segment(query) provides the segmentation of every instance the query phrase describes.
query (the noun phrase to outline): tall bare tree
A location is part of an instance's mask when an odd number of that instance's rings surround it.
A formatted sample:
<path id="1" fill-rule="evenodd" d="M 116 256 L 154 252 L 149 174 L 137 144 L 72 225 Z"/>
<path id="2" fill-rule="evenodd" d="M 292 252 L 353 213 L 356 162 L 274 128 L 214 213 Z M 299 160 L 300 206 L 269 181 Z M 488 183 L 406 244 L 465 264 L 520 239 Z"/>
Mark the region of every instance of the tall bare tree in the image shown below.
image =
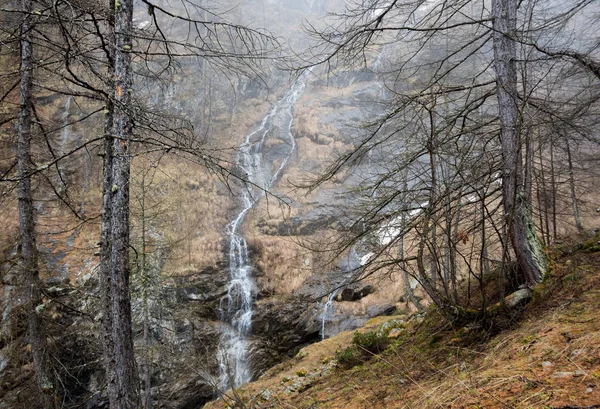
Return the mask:
<path id="1" fill-rule="evenodd" d="M 528 284 L 534 285 L 542 279 L 547 269 L 546 255 L 537 235 L 531 215 L 531 205 L 525 193 L 521 137 L 518 108 L 519 100 L 517 89 L 517 55 L 515 39 L 517 35 L 517 13 L 518 3 L 514 0 L 493 0 L 492 4 L 494 63 L 496 75 L 498 105 L 500 124 L 500 140 L 502 148 L 502 198 L 506 221 L 513 249 L 516 255 L 517 261 L 525 276 Z"/>
<path id="2" fill-rule="evenodd" d="M 110 269 L 111 311 L 106 313 L 111 314 L 113 353 L 115 377 L 115 391 L 109 396 L 111 408 L 139 408 L 138 384 L 134 355 L 131 319 L 131 304 L 129 283 L 130 275 L 129 244 L 129 183 L 131 160 L 131 140 L 133 136 L 133 121 L 130 116 L 129 107 L 131 100 L 133 72 L 131 57 L 132 47 L 132 38 L 133 0 L 123 0 L 115 4 L 115 22 L 114 65 L 112 124 L 112 164 L 110 164 L 111 180 L 110 197 L 111 226 L 110 241 Z"/>
<path id="3" fill-rule="evenodd" d="M 22 6 L 23 20 L 20 27 L 21 56 L 20 75 L 20 105 L 18 127 L 17 164 L 19 181 L 18 188 L 19 227 L 21 239 L 20 264 L 23 276 L 23 284 L 26 295 L 26 309 L 28 328 L 28 336 L 31 347 L 37 383 L 40 393 L 40 403 L 45 408 L 58 408 L 58 384 L 55 379 L 50 358 L 42 314 L 45 306 L 42 297 L 41 279 L 39 275 L 38 252 L 36 244 L 35 213 L 31 183 L 32 169 L 31 151 L 32 129 L 32 115 L 33 51 L 33 46 L 30 36 L 33 23 L 33 0 L 22 0 Z"/>

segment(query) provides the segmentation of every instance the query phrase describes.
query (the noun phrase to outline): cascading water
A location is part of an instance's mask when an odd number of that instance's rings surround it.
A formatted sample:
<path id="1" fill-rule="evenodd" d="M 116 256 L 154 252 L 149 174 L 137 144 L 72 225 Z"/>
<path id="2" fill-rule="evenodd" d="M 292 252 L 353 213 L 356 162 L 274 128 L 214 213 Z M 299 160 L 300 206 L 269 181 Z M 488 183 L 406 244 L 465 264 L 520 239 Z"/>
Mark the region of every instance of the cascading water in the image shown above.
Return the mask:
<path id="1" fill-rule="evenodd" d="M 326 339 L 326 322 L 332 318 L 330 317 L 336 313 L 333 306 L 333 301 L 335 297 L 336 293 L 335 292 L 331 292 L 328 297 L 327 301 L 324 305 L 321 315 L 322 326 L 321 330 L 322 340 Z"/>
<path id="2" fill-rule="evenodd" d="M 70 135 L 69 117 L 70 113 L 70 108 L 73 96 L 69 95 L 66 100 L 62 117 L 62 121 L 63 127 L 61 133 L 60 151 L 63 155 L 67 153 L 67 144 L 69 143 Z"/>
<path id="3" fill-rule="evenodd" d="M 244 142 L 239 146 L 235 164 L 237 170 L 245 181 L 241 189 L 241 210 L 227 226 L 227 234 L 229 241 L 229 257 L 230 279 L 227 295 L 221 300 L 220 318 L 224 324 L 218 351 L 219 369 L 219 389 L 223 391 L 231 387 L 236 387 L 251 380 L 252 373 L 248 358 L 250 344 L 248 337 L 252 322 L 253 306 L 256 293 L 256 285 L 252 275 L 252 267 L 249 259 L 247 243 L 241 233 L 241 226 L 247 214 L 264 195 L 277 182 L 296 146 L 291 130 L 293 122 L 292 109 L 304 90 L 310 71 L 306 71 L 295 81 L 285 95 L 275 104 L 256 130 L 246 136 Z M 275 169 L 273 165 L 274 160 L 265 157 L 264 143 L 267 138 L 277 138 L 287 143 L 289 147 L 275 159 L 281 160 Z"/>
<path id="4" fill-rule="evenodd" d="M 327 332 L 326 323 L 335 323 L 339 317 L 336 317 L 336 310 L 333 302 L 338 294 L 340 294 L 340 289 L 355 280 L 359 278 L 362 273 L 361 267 L 364 266 L 373 255 L 373 253 L 365 253 L 358 250 L 359 243 L 351 248 L 347 258 L 339 267 L 346 272 L 336 284 L 336 288 L 329 293 L 327 300 L 324 304 L 320 315 L 321 323 L 321 336 L 323 340 L 330 336 L 337 334 L 340 329 L 330 328 Z"/>

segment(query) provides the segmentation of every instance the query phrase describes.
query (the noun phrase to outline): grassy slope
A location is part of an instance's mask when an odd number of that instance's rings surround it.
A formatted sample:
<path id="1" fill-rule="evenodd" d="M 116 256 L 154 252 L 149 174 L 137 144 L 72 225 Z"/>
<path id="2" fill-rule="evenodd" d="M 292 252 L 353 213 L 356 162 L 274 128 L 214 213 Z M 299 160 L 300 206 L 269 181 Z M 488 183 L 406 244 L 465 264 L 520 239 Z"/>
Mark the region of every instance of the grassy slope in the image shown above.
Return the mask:
<path id="1" fill-rule="evenodd" d="M 528 408 L 563 408 L 600 407 L 600 255 L 598 243 L 600 235 L 575 238 L 555 249 L 552 272 L 536 289 L 533 301 L 528 305 L 521 319 L 495 335 L 483 328 L 452 328 L 432 309 L 424 320 L 412 319 L 387 350 L 350 369 L 336 368 L 335 353 L 351 343 L 352 333 L 347 332 L 304 349 L 292 360 L 272 369 L 256 382 L 244 386 L 237 392 L 243 403 L 217 401 L 206 407 L 213 408 L 235 407 L 258 408 Z M 388 317 L 373 321 L 360 331 L 375 330 Z"/>

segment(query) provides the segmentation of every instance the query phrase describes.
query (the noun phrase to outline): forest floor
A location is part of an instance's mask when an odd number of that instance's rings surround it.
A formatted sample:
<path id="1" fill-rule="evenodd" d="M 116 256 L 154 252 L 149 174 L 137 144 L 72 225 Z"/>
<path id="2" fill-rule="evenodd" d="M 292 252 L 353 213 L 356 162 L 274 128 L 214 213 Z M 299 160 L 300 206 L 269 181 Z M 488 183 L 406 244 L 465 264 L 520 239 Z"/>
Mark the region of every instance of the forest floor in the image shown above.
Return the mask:
<path id="1" fill-rule="evenodd" d="M 292 408 L 296 409 L 329 408 L 549 408 L 557 409 L 600 408 L 600 235 L 584 235 L 567 239 L 553 248 L 551 270 L 542 283 L 535 288 L 533 299 L 518 318 L 504 324 L 502 329 L 452 326 L 433 308 L 423 316 L 403 317 L 380 317 L 369 321 L 365 327 L 353 332 L 345 332 L 305 348 L 293 359 L 271 369 L 255 382 L 244 385 L 234 392 L 229 391 L 225 399 L 210 403 L 205 408 Z"/>

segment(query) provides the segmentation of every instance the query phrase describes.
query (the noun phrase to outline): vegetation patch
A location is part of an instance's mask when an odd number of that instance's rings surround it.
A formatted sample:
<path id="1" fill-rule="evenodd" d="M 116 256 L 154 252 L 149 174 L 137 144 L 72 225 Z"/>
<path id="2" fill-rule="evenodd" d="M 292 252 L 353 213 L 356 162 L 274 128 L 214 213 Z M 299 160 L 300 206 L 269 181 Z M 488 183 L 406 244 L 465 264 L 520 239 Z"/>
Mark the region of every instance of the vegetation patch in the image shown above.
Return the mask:
<path id="1" fill-rule="evenodd" d="M 391 328 L 387 331 L 372 331 L 363 333 L 359 332 L 355 332 L 353 337 L 351 346 L 338 351 L 336 354 L 336 359 L 340 368 L 349 369 L 368 360 L 373 356 L 382 352 L 391 344 L 387 334 Z"/>

